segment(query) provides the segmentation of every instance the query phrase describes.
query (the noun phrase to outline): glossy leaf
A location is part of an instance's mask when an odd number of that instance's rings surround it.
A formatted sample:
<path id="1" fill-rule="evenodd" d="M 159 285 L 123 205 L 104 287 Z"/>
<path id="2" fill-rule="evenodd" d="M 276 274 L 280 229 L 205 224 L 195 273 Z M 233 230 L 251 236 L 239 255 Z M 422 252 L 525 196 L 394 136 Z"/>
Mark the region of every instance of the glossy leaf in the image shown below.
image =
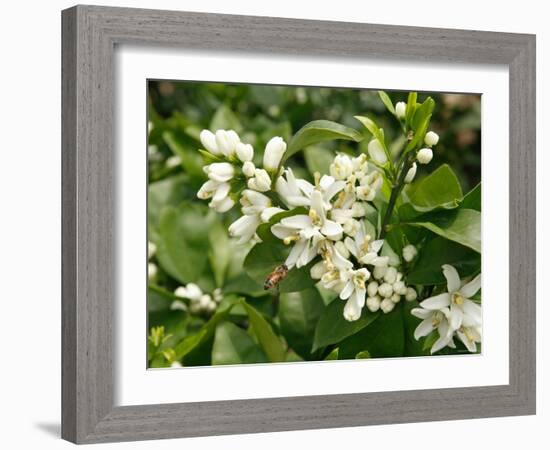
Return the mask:
<path id="1" fill-rule="evenodd" d="M 367 308 L 363 308 L 361 316 L 357 321 L 349 322 L 343 316 L 345 301 L 338 298 L 326 306 L 322 314 L 316 327 L 312 351 L 328 345 L 338 343 L 347 337 L 356 333 L 369 325 L 379 317 L 379 313 L 371 313 Z"/>
<path id="2" fill-rule="evenodd" d="M 477 211 L 481 211 L 482 195 L 481 186 L 481 182 L 465 195 L 461 203 L 460 202 L 460 207 L 466 209 L 472 209 Z"/>
<path id="3" fill-rule="evenodd" d="M 481 216 L 480 212 L 469 209 L 455 209 L 457 210 L 444 211 L 423 215 L 415 222 L 408 223 L 409 225 L 421 227 L 429 230 L 434 233 L 452 241 L 459 243 L 474 250 L 481 254 Z"/>
<path id="4" fill-rule="evenodd" d="M 272 362 L 280 362 L 285 361 L 286 357 L 285 352 L 285 348 L 279 338 L 275 334 L 271 326 L 262 316 L 258 311 L 249 304 L 243 300 L 241 304 L 245 309 L 248 315 L 250 323 L 250 326 L 269 361 Z"/>
<path id="5" fill-rule="evenodd" d="M 396 115 L 395 107 L 394 107 L 393 103 L 390 98 L 386 92 L 380 90 L 379 92 L 378 90 L 378 94 L 380 98 L 388 110 L 389 111 L 394 115 Z"/>
<path id="6" fill-rule="evenodd" d="M 357 142 L 361 141 L 363 137 L 359 132 L 354 129 L 345 126 L 338 123 L 326 120 L 317 120 L 308 123 L 297 132 L 290 141 L 286 152 L 284 158 L 286 160 L 297 152 L 306 147 L 324 141 L 338 139 L 349 140 Z"/>
<path id="7" fill-rule="evenodd" d="M 415 263 L 414 268 L 407 274 L 407 282 L 410 284 L 431 285 L 444 284 L 446 281 L 441 268 L 443 264 L 449 264 L 455 267 L 463 279 L 464 278 L 473 275 L 480 271 L 481 265 L 481 258 L 480 254 L 467 247 L 441 237 L 436 237 L 421 248 L 419 256 Z"/>
<path id="8" fill-rule="evenodd" d="M 311 174 L 318 172 L 321 174 L 330 174 L 330 166 L 334 159 L 334 152 L 326 148 L 318 146 L 309 146 L 304 149 L 304 156 L 306 163 L 308 169 Z"/>
<path id="9" fill-rule="evenodd" d="M 457 207 L 460 201 L 463 197 L 462 190 L 458 179 L 453 171 L 448 165 L 444 164 L 422 179 L 412 185 L 407 193 L 410 201 L 414 209 L 421 212 L 426 212 L 438 208 L 451 209 Z"/>
<path id="10" fill-rule="evenodd" d="M 306 360 L 315 359 L 316 354 L 312 354 L 311 351 L 315 329 L 322 313 L 325 307 L 324 303 L 318 291 L 314 288 L 310 288 L 299 292 L 281 294 L 279 301 L 279 315 L 281 332 L 287 341 L 290 347 L 299 355 Z"/>
<path id="11" fill-rule="evenodd" d="M 247 333 L 247 332 L 231 322 L 223 322 L 216 329 L 212 352 L 212 365 L 242 364 L 268 362 L 266 356 L 262 350 Z"/>

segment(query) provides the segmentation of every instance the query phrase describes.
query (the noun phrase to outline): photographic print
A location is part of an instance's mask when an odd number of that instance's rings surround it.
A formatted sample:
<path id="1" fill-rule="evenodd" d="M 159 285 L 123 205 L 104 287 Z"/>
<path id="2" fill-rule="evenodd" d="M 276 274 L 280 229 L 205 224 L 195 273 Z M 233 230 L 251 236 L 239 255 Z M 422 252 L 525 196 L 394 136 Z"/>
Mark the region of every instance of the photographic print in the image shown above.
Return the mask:
<path id="1" fill-rule="evenodd" d="M 481 95 L 320 87 L 260 85 L 148 79 L 147 156 L 148 171 L 147 202 L 147 319 L 147 367 L 152 368 L 453 355 L 481 353 L 482 339 L 481 256 Z"/>

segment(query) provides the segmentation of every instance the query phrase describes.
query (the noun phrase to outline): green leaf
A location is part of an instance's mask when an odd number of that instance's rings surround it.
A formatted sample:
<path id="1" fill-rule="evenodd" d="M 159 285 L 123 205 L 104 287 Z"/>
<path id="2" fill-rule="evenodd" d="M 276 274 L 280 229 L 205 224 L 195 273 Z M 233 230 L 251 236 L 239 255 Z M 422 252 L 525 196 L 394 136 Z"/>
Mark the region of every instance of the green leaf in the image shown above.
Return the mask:
<path id="1" fill-rule="evenodd" d="M 203 169 L 203 160 L 200 153 L 195 150 L 185 146 L 185 145 L 178 140 L 173 132 L 167 131 L 163 133 L 163 139 L 174 154 L 180 157 L 182 165 L 191 178 L 200 182 L 206 179 Z"/>
<path id="2" fill-rule="evenodd" d="M 395 110 L 394 105 L 390 98 L 387 94 L 386 92 L 380 90 L 379 92 L 378 90 L 378 94 L 380 98 L 388 110 L 389 111 L 395 116 L 396 115 L 396 111 Z"/>
<path id="3" fill-rule="evenodd" d="M 245 301 L 243 299 L 241 303 L 247 312 L 252 330 L 256 336 L 263 350 L 270 362 L 281 362 L 286 360 L 285 349 L 280 339 L 275 334 L 271 326 L 262 316 L 259 312 Z"/>
<path id="4" fill-rule="evenodd" d="M 380 254 L 382 256 L 387 256 L 389 259 L 389 265 L 393 266 L 397 266 L 400 265 L 401 261 L 400 256 L 396 253 L 387 240 L 383 242 L 383 245 Z"/>
<path id="5" fill-rule="evenodd" d="M 482 192 L 481 191 L 481 182 L 470 191 L 466 194 L 460 204 L 460 208 L 476 210 L 477 211 L 481 211 Z"/>
<path id="6" fill-rule="evenodd" d="M 417 106 L 417 93 L 415 92 L 410 92 L 408 95 L 406 111 L 406 122 L 407 126 L 411 127 L 412 119 Z"/>
<path id="7" fill-rule="evenodd" d="M 209 232 L 209 239 L 210 247 L 208 252 L 208 256 L 217 287 L 223 287 L 231 257 L 231 253 L 230 242 L 225 228 L 219 221 L 215 221 L 212 225 Z"/>
<path id="8" fill-rule="evenodd" d="M 413 184 L 407 192 L 409 199 L 415 210 L 422 212 L 426 212 L 438 208 L 451 209 L 457 207 L 463 196 L 459 181 L 452 169 L 447 164 L 443 164 L 429 175 Z"/>
<path id="9" fill-rule="evenodd" d="M 421 105 L 416 108 L 412 117 L 411 124 L 411 128 L 416 132 L 422 129 L 425 122 L 430 118 L 435 106 L 435 101 L 429 96 Z"/>
<path id="10" fill-rule="evenodd" d="M 420 253 L 418 258 L 415 262 L 414 268 L 407 274 L 407 281 L 409 284 L 432 285 L 444 284 L 446 281 L 441 268 L 443 264 L 449 264 L 455 267 L 463 279 L 464 278 L 475 274 L 480 271 L 481 263 L 481 258 L 480 254 L 464 246 L 448 240 L 442 237 L 436 237 L 430 241 L 420 249 Z"/>
<path id="11" fill-rule="evenodd" d="M 293 137 L 289 143 L 283 162 L 300 150 L 310 145 L 329 140 L 338 139 L 351 140 L 359 143 L 363 138 L 361 134 L 354 129 L 345 126 L 338 123 L 326 120 L 317 120 L 308 123 L 299 130 Z"/>
<path id="12" fill-rule="evenodd" d="M 394 357 L 403 356 L 404 352 L 405 339 L 403 317 L 403 304 L 399 302 L 391 313 L 386 314 L 382 314 L 369 326 L 344 340 L 339 347 L 339 359 L 354 359 L 359 354 L 366 351 L 372 358 L 385 357 Z"/>
<path id="13" fill-rule="evenodd" d="M 179 299 L 179 298 L 169 291 L 159 286 L 153 284 L 149 284 L 147 292 L 147 308 L 149 312 L 153 312 L 164 311 L 169 310 L 172 302 Z"/>
<path id="14" fill-rule="evenodd" d="M 314 287 L 300 292 L 280 294 L 279 303 L 279 316 L 281 332 L 287 341 L 290 347 L 299 355 L 306 360 L 310 360 L 317 359 L 315 354 L 311 353 L 315 328 L 324 309 L 325 305 L 318 291 Z"/>
<path id="15" fill-rule="evenodd" d="M 350 322 L 343 318 L 343 313 L 345 302 L 338 298 L 326 306 L 318 322 L 315 332 L 312 350 L 313 351 L 331 344 L 338 343 L 347 337 L 356 333 L 369 325 L 379 317 L 379 313 L 372 313 L 367 308 L 363 308 L 361 316 L 357 321 Z"/>
<path id="16" fill-rule="evenodd" d="M 408 223 L 409 225 L 426 228 L 434 233 L 452 241 L 459 243 L 474 250 L 481 254 L 481 213 L 477 211 L 469 209 L 455 209 L 457 210 L 442 211 L 424 215 L 417 219 L 418 221 Z"/>
<path id="17" fill-rule="evenodd" d="M 379 141 L 385 153 L 388 160 L 391 165 L 392 158 L 390 153 L 386 145 L 384 132 L 382 128 L 381 128 L 371 119 L 367 117 L 363 116 L 354 116 L 354 118 L 362 123 L 368 130 L 373 136 L 375 138 Z"/>
<path id="18" fill-rule="evenodd" d="M 216 329 L 212 352 L 212 365 L 243 364 L 268 362 L 266 356 L 262 350 L 247 333 L 247 332 L 231 322 L 222 322 Z"/>
<path id="19" fill-rule="evenodd" d="M 281 243 L 271 242 L 263 242 L 254 246 L 247 256 L 244 263 L 244 267 L 248 275 L 256 282 L 263 285 L 268 275 L 272 273 L 278 266 L 284 263 L 288 255 L 290 248 Z M 279 283 L 278 288 L 280 292 L 291 292 L 300 291 L 313 286 L 316 282 L 311 277 L 309 271 L 313 262 L 304 267 L 289 270 L 287 276 Z"/>
<path id="20" fill-rule="evenodd" d="M 206 255 L 209 249 L 208 238 L 208 233 L 216 217 L 202 205 L 190 203 L 184 203 L 177 208 L 169 207 L 164 208 L 161 213 L 159 228 L 159 234 L 157 242 L 157 257 L 162 268 L 174 278 L 184 284 L 196 281 L 203 271 L 207 262 Z"/>
<path id="21" fill-rule="evenodd" d="M 227 105 L 223 104 L 218 108 L 213 117 L 210 124 L 210 129 L 214 132 L 219 129 L 228 130 L 232 129 L 238 133 L 240 133 L 243 129 L 242 125 L 237 117 L 234 113 Z"/>
<path id="22" fill-rule="evenodd" d="M 304 149 L 304 156 L 306 163 L 307 168 L 312 175 L 316 172 L 319 172 L 321 174 L 330 174 L 330 166 L 334 159 L 334 152 L 326 148 L 318 146 L 309 146 Z"/>

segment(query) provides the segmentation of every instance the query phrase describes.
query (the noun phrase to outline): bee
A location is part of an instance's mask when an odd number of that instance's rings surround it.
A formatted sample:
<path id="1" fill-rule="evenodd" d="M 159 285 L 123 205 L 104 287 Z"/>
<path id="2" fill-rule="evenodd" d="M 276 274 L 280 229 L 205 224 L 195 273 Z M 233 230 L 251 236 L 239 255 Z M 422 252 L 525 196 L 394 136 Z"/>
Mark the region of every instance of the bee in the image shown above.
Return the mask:
<path id="1" fill-rule="evenodd" d="M 264 283 L 264 289 L 267 290 L 271 289 L 279 285 L 280 282 L 285 279 L 288 274 L 289 268 L 284 264 L 283 264 L 276 267 L 267 277 Z"/>

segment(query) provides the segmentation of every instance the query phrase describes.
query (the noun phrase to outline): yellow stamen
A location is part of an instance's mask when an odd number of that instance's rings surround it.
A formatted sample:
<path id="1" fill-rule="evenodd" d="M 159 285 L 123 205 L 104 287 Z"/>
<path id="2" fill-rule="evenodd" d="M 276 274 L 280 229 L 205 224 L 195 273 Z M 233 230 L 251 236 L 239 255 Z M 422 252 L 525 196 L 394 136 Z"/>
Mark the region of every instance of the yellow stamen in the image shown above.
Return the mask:
<path id="1" fill-rule="evenodd" d="M 452 297 L 452 302 L 457 305 L 463 305 L 464 301 L 464 298 L 462 294 L 458 292 L 456 292 L 452 294 L 451 299 Z"/>

